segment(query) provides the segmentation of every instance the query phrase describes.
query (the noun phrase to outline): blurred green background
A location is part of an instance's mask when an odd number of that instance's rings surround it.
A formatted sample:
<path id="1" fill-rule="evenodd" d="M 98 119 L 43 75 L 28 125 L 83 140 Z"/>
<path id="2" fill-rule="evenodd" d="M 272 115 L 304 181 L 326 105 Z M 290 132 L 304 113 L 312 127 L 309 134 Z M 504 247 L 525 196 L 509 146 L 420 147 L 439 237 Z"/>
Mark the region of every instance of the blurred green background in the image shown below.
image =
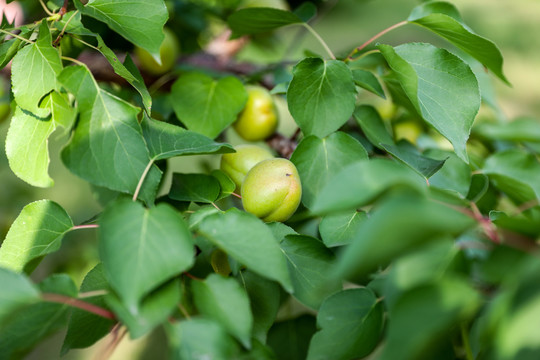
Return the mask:
<path id="1" fill-rule="evenodd" d="M 501 50 L 505 61 L 504 70 L 513 87 L 509 87 L 492 77 L 503 114 L 510 120 L 518 116 L 525 115 L 540 118 L 540 16 L 540 0 L 451 0 L 459 9 L 466 23 L 477 33 L 495 42 Z M 31 202 L 42 199 L 52 199 L 66 209 L 77 225 L 97 215 L 101 208 L 89 185 L 67 171 L 61 163 L 59 152 L 68 139 L 70 134 L 58 132 L 50 138 L 50 174 L 56 185 L 47 189 L 34 188 L 20 180 L 10 171 L 4 150 L 0 152 L 0 233 L 0 239 L 4 238 L 11 224 L 24 206 Z M 329 10 L 323 10 L 323 15 L 313 26 L 325 40 L 336 54 L 345 54 L 383 29 L 407 18 L 409 11 L 421 1 L 415 0 L 329 0 L 325 4 L 335 4 Z M 68 272 L 79 285 L 83 276 L 97 261 L 95 230 L 83 230 L 67 234 L 60 251 L 45 258 L 32 277 L 37 281 L 54 272 Z M 160 359 L 166 357 L 162 333 L 158 331 L 150 337 L 133 342 L 125 340 L 111 359 Z M 278 62 L 286 52 L 287 59 L 298 59 L 306 49 L 323 55 L 321 47 L 310 35 L 296 36 L 301 29 L 291 27 L 279 31 L 284 40 L 279 51 L 274 51 L 264 59 L 275 57 Z M 434 41 L 439 45 L 447 45 L 424 30 L 412 25 L 408 25 L 384 36 L 380 41 L 394 45 L 409 41 Z M 217 166 L 217 157 L 173 159 L 171 167 L 176 171 L 189 172 L 202 169 L 202 163 L 210 167 Z M 28 358 L 34 359 L 56 359 L 63 334 L 57 334 L 33 352 Z M 93 358 L 109 341 L 105 339 L 88 350 L 71 352 L 64 359 L 82 359 Z M 7 120 L 0 123 L 0 144 L 3 150 L 9 125 Z M 240 54 L 242 59 L 261 60 L 260 53 L 247 51 Z M 35 9 L 36 1 L 22 1 L 27 9 Z M 284 119 L 288 116 L 286 108 L 282 103 L 280 107 Z M 146 345 L 152 344 L 150 351 Z"/>

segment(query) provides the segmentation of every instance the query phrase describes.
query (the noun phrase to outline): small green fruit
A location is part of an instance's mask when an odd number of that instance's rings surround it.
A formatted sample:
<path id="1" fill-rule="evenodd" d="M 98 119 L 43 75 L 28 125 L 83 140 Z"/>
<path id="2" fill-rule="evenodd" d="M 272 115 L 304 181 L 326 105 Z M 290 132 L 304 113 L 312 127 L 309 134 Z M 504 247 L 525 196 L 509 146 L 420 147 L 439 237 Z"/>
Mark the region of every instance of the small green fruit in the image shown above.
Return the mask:
<path id="1" fill-rule="evenodd" d="M 302 192 L 300 177 L 294 164 L 288 160 L 282 158 L 274 159 L 264 160 L 253 167 L 247 174 L 242 185 L 242 202 L 245 210 L 257 216 L 266 222 L 278 221 L 281 222 L 288 220 L 294 213 L 300 204 Z"/>
<path id="2" fill-rule="evenodd" d="M 223 171 L 235 182 L 237 189 L 240 189 L 245 176 L 251 168 L 261 161 L 268 159 L 272 159 L 273 155 L 268 151 L 258 146 L 252 145 L 240 145 L 235 147 L 237 153 L 229 153 L 222 155 L 221 159 L 220 168 Z"/>
<path id="3" fill-rule="evenodd" d="M 156 75 L 161 75 L 169 71 L 173 68 L 177 58 L 180 53 L 180 49 L 178 40 L 173 32 L 167 28 L 163 28 L 165 37 L 160 47 L 160 52 L 161 66 L 148 51 L 139 47 L 135 47 L 135 53 L 139 59 L 141 68 L 150 73 Z"/>
<path id="4" fill-rule="evenodd" d="M 228 276 L 231 272 L 230 264 L 229 263 L 227 254 L 223 250 L 219 249 L 216 249 L 212 252 L 210 262 L 212 267 L 215 273 L 224 276 Z"/>
<path id="5" fill-rule="evenodd" d="M 246 89 L 248 93 L 248 99 L 244 109 L 240 114 L 233 126 L 237 133 L 244 139 L 250 141 L 259 141 L 267 138 L 274 133 L 278 125 L 278 116 L 276 107 L 272 97 L 268 90 L 259 86 L 248 86 Z"/>

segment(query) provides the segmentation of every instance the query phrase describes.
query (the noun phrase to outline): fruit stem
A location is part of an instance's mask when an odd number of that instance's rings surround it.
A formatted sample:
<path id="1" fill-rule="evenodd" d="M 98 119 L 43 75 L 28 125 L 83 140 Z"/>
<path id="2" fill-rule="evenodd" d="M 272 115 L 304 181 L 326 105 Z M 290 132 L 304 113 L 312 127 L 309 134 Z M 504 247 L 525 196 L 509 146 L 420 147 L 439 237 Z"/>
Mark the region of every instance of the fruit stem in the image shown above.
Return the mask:
<path id="1" fill-rule="evenodd" d="M 242 196 L 236 193 L 233 192 L 230 194 L 240 199 L 242 199 Z"/>
<path id="2" fill-rule="evenodd" d="M 141 188 L 147 175 L 151 168 L 154 162 L 154 159 L 151 159 L 146 167 L 143 172 L 135 190 L 132 200 L 135 201 L 136 201 L 139 194 Z"/>
<path id="3" fill-rule="evenodd" d="M 329 55 L 330 55 L 331 59 L 336 60 L 336 58 L 326 43 L 320 36 L 310 25 L 306 23 L 302 23 L 303 26 L 317 39 Z"/>
<path id="4" fill-rule="evenodd" d="M 395 29 L 407 24 L 409 22 L 407 21 L 402 21 L 389 27 L 383 30 L 375 35 L 364 43 L 358 47 L 352 50 L 350 54 L 346 57 L 346 60 L 352 60 L 352 56 L 357 53 L 361 51 L 371 43 L 375 40 L 389 32 Z"/>
<path id="5" fill-rule="evenodd" d="M 115 320 L 116 316 L 110 311 L 79 299 L 59 294 L 51 293 L 42 293 L 42 299 L 47 302 L 58 303 L 81 309 L 94 314 L 108 319 Z"/>

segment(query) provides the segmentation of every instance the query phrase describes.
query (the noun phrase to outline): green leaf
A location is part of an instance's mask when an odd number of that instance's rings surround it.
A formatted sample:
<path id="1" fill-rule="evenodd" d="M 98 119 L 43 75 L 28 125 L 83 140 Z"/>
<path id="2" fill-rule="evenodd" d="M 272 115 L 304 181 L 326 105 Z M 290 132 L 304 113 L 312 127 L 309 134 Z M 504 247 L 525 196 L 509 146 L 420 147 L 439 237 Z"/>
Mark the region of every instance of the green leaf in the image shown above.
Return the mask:
<path id="1" fill-rule="evenodd" d="M 167 321 L 176 309 L 181 298 L 180 286 L 177 280 L 173 280 L 159 288 L 144 298 L 141 304 L 135 313 L 130 310 L 116 295 L 111 293 L 105 296 L 105 301 L 111 308 L 118 317 L 122 323 L 126 325 L 129 331 L 131 339 L 135 339 L 147 334 L 159 325 Z"/>
<path id="2" fill-rule="evenodd" d="M 304 137 L 292 155 L 291 160 L 297 168 L 302 182 L 302 200 L 306 207 L 311 208 L 320 192 L 327 183 L 331 177 L 348 165 L 356 161 L 368 158 L 367 152 L 359 142 L 348 134 L 341 132 L 336 132 L 327 137 L 322 139 L 312 135 Z"/>
<path id="3" fill-rule="evenodd" d="M 361 225 L 367 218 L 366 212 L 363 212 L 354 210 L 350 212 L 336 213 L 327 215 L 323 217 L 319 225 L 319 230 L 322 240 L 327 247 L 332 247 L 350 244 L 354 235 L 358 230 Z"/>
<path id="4" fill-rule="evenodd" d="M 11 120 L 11 124 L 6 139 L 6 154 L 9 161 L 9 165 L 14 174 L 32 186 L 41 187 L 53 187 L 54 181 L 49 177 L 48 170 L 49 161 L 48 142 L 49 137 L 55 129 L 55 125 L 51 118 L 46 120 L 35 117 L 32 113 L 26 111 L 17 106 Z"/>
<path id="5" fill-rule="evenodd" d="M 150 114 L 152 105 L 152 99 L 141 75 L 138 69 L 132 60 L 129 54 L 127 54 L 123 64 L 121 63 L 117 56 L 104 42 L 100 35 L 96 35 L 97 43 L 97 48 L 111 64 L 115 73 L 123 78 L 138 91 L 141 96 L 142 102 L 147 113 Z"/>
<path id="6" fill-rule="evenodd" d="M 287 100 L 289 110 L 294 119 L 305 135 L 314 135 L 320 137 L 324 137 L 339 129 L 351 116 L 354 110 L 356 93 L 351 70 L 341 61 L 333 60 L 326 61 L 319 58 L 306 58 L 297 64 L 293 69 L 293 78 L 287 90 Z"/>
<path id="7" fill-rule="evenodd" d="M 321 191 L 313 206 L 312 211 L 315 213 L 331 213 L 337 211 L 356 209 L 371 202 L 387 190 L 397 186 L 405 186 L 421 192 L 425 191 L 426 187 L 426 183 L 424 179 L 408 167 L 400 163 L 385 159 L 362 160 L 348 166 L 333 176 L 328 183 Z"/>
<path id="8" fill-rule="evenodd" d="M 69 66 L 59 75 L 59 80 L 77 99 L 80 116 L 78 123 L 70 142 L 62 151 L 62 160 L 68 169 L 90 183 L 120 192 L 133 194 L 150 160 L 150 156 L 137 119 L 139 109 L 101 89 L 87 68 L 82 66 Z M 146 177 L 140 193 L 141 198 L 148 203 L 153 202 L 161 176 L 161 172 L 154 164 Z"/>
<path id="9" fill-rule="evenodd" d="M 386 97 L 383 89 L 379 81 L 375 75 L 371 72 L 366 70 L 358 69 L 353 69 L 352 72 L 354 83 L 358 86 L 367 90 L 385 99 Z"/>
<path id="10" fill-rule="evenodd" d="M 286 291 L 291 292 L 292 286 L 286 260 L 272 233 L 264 223 L 253 215 L 235 209 L 231 209 L 224 213 L 218 213 L 210 215 L 204 218 L 199 225 L 199 232 L 229 255 L 248 267 L 248 269 L 268 279 L 278 281 Z"/>
<path id="11" fill-rule="evenodd" d="M 168 196 L 172 199 L 180 201 L 189 201 L 205 203 L 212 203 L 217 200 L 220 193 L 220 183 L 216 178 L 210 175 L 200 174 L 196 173 L 192 174 L 174 173 L 172 181 L 171 189 Z"/>
<path id="12" fill-rule="evenodd" d="M 401 86 L 419 114 L 438 131 L 450 141 L 454 147 L 456 154 L 468 163 L 468 159 L 465 146 L 475 117 L 479 109 L 481 100 L 479 90 L 478 83 L 474 74 L 468 65 L 456 56 L 447 51 L 428 44 L 416 43 L 411 43 L 398 46 L 394 48 L 388 45 L 379 45 L 378 47 L 390 66 L 397 76 Z"/>
<path id="13" fill-rule="evenodd" d="M 356 108 L 354 114 L 354 118 L 370 142 L 376 147 L 383 150 L 382 144 L 393 144 L 394 142 L 392 137 L 386 128 L 382 119 L 377 111 L 373 106 L 365 105 L 361 105 Z"/>
<path id="14" fill-rule="evenodd" d="M 342 286 L 341 282 L 337 281 L 330 284 L 327 282 L 329 274 L 333 268 L 335 261 L 335 255 L 328 249 L 317 239 L 302 235 L 287 235 L 280 245 L 287 259 L 293 285 L 293 295 L 302 303 L 314 309 L 318 309 L 325 298 L 334 293 L 341 290 Z"/>
<path id="15" fill-rule="evenodd" d="M 433 352 L 440 348 L 439 342 L 448 341 L 449 336 L 455 331 L 454 327 L 474 314 L 480 299 L 479 294 L 466 283 L 460 280 L 450 279 L 443 279 L 434 284 L 418 287 L 408 292 L 399 298 L 389 315 L 390 319 L 386 343 L 380 356 L 381 360 L 399 359 L 403 360 L 425 358 L 433 358 Z"/>
<path id="16" fill-rule="evenodd" d="M 12 59 L 16 54 L 19 49 L 20 43 L 21 45 L 21 40 L 16 38 L 11 39 L 6 41 L 4 40 L 0 46 L 0 69 L 5 67 Z"/>
<path id="17" fill-rule="evenodd" d="M 266 279 L 250 271 L 245 271 L 240 273 L 240 277 L 243 285 L 248 295 L 253 317 L 253 337 L 266 344 L 267 334 L 277 316 L 280 305 L 280 288 L 278 283 Z"/>
<path id="18" fill-rule="evenodd" d="M 64 328 L 67 323 L 70 309 L 70 305 L 50 302 L 39 302 L 28 307 L 22 311 L 18 312 L 16 317 L 11 321 L 7 323 L 3 323 L 0 332 L 0 353 L 3 359 L 20 359 L 37 344 L 50 335 Z M 77 288 L 69 276 L 65 274 L 56 274 L 44 280 L 40 285 L 40 290 L 44 293 L 51 293 L 71 297 L 77 297 Z"/>
<path id="19" fill-rule="evenodd" d="M 192 131 L 186 130 L 178 126 L 145 117 L 142 123 L 143 134 L 148 146 L 151 158 L 154 160 L 158 160 L 170 158 L 176 156 L 229 153 L 234 152 L 234 148 L 230 144 L 218 143 L 203 135 Z"/>
<path id="20" fill-rule="evenodd" d="M 239 10 L 232 14 L 227 20 L 229 26 L 235 36 L 255 34 L 264 32 L 268 32 L 284 26 L 295 24 L 303 23 L 303 20 L 297 15 L 291 12 L 273 8 L 264 8 L 247 8 Z"/>
<path id="21" fill-rule="evenodd" d="M 220 185 L 220 194 L 217 199 L 218 200 L 225 198 L 231 195 L 236 190 L 236 185 L 232 179 L 223 171 L 219 169 L 214 169 L 210 174 L 217 179 Z"/>
<path id="22" fill-rule="evenodd" d="M 269 332 L 267 344 L 273 349 L 277 359 L 282 360 L 292 360 L 305 359 L 307 355 L 309 343 L 312 336 L 316 331 L 316 319 L 311 315 L 305 314 L 294 319 L 290 319 L 285 321 L 276 322 Z"/>
<path id="23" fill-rule="evenodd" d="M 429 149 L 424 153 L 431 158 L 438 159 L 445 162 L 440 170 L 429 179 L 430 186 L 455 192 L 462 198 L 466 197 L 469 191 L 472 177 L 470 167 L 462 160 L 452 153 L 446 151 L 435 149 Z"/>
<path id="24" fill-rule="evenodd" d="M 540 142 L 540 121 L 534 118 L 526 117 L 522 117 L 510 122 L 498 123 L 491 123 L 485 122 L 474 126 L 473 132 L 485 138 L 496 140 L 522 142 L 533 142 L 537 143 Z"/>
<path id="25" fill-rule="evenodd" d="M 68 325 L 67 332 L 62 347 L 61 354 L 64 355 L 71 349 L 79 349 L 89 347 L 108 334 L 115 323 L 113 320 L 105 318 L 84 310 L 73 308 L 71 316 Z M 93 269 L 88 272 L 83 281 L 80 288 L 80 293 L 87 293 L 99 291 L 109 292 L 109 287 L 107 281 L 103 273 L 103 268 L 101 264 L 97 264 Z M 103 294 L 95 296 L 84 298 L 85 303 L 86 302 L 102 308 L 107 308 Z"/>
<path id="26" fill-rule="evenodd" d="M 519 149 L 511 149 L 496 153 L 487 159 L 484 165 L 483 171 L 494 183 L 497 188 L 505 193 L 511 198 L 519 203 L 523 203 L 535 199 L 540 199 L 540 164 L 535 156 Z"/>
<path id="27" fill-rule="evenodd" d="M 47 95 L 42 102 L 42 108 L 49 109 L 51 116 L 45 119 L 39 118 L 17 106 L 11 120 L 11 124 L 6 139 L 6 153 L 10 167 L 14 174 L 31 185 L 38 187 L 53 187 L 54 181 L 49 177 L 48 170 L 49 163 L 48 138 L 56 129 L 58 125 L 67 129 L 70 128 L 75 119 L 75 112 L 63 95 L 53 91 Z"/>
<path id="28" fill-rule="evenodd" d="M 203 281 L 193 281 L 191 284 L 195 304 L 201 314 L 218 322 L 232 335 L 238 339 L 245 347 L 250 348 L 251 340 L 251 333 L 253 325 L 253 318 L 250 309 L 249 299 L 246 292 L 234 278 L 226 278 L 216 274 L 211 274 Z"/>
<path id="29" fill-rule="evenodd" d="M 169 333 L 170 342 L 173 346 L 172 353 L 172 359 L 177 360 L 191 360 L 196 359 L 201 360 L 205 359 L 220 360 L 227 360 L 235 358 L 239 348 L 233 338 L 229 336 L 225 330 L 220 324 L 208 319 L 200 318 L 195 318 L 190 320 L 180 322 L 171 326 Z"/>
<path id="30" fill-rule="evenodd" d="M 408 22 L 424 27 L 449 41 L 451 43 L 476 59 L 493 72 L 495 75 L 508 84 L 510 84 L 503 73 L 503 57 L 496 45 L 492 42 L 472 32 L 462 21 L 457 9 L 451 4 L 447 2 L 437 1 L 433 1 L 418 6 L 412 11 L 408 19 Z"/>
<path id="31" fill-rule="evenodd" d="M 436 173 L 444 164 L 446 160 L 438 160 L 422 155 L 414 145 L 405 140 L 400 140 L 396 145 L 385 144 L 381 144 L 383 148 L 393 156 L 407 165 L 427 179 Z"/>
<path id="32" fill-rule="evenodd" d="M 343 277 L 364 275 L 380 266 L 386 266 L 389 261 L 414 248 L 441 235 L 461 233 L 475 224 L 474 220 L 463 214 L 445 205 L 420 197 L 413 193 L 404 193 L 399 195 L 389 196 L 370 213 L 370 217 L 362 224 L 355 235 L 352 244 L 341 253 L 336 269 L 336 275 Z"/>
<path id="33" fill-rule="evenodd" d="M 62 31 L 65 27 L 65 33 L 83 36 L 90 36 L 95 37 L 97 34 L 91 31 L 84 26 L 81 20 L 82 16 L 80 11 L 69 11 L 59 20 L 54 22 L 55 30 Z"/>
<path id="34" fill-rule="evenodd" d="M 382 333 L 384 321 L 383 317 L 384 313 L 382 304 L 371 290 L 364 288 L 350 289 L 339 292 L 331 296 L 324 301 L 317 316 L 317 324 L 320 329 L 311 339 L 307 360 L 326 359 L 344 360 L 362 358 L 371 353 L 378 343 Z"/>
<path id="35" fill-rule="evenodd" d="M 52 39 L 46 22 L 42 22 L 39 32 L 39 36 L 36 42 L 21 49 L 13 59 L 12 68 L 12 90 L 17 105 L 23 109 L 43 116 L 43 111 L 40 112 L 38 105 L 42 98 L 53 89 L 57 88 L 57 83 L 56 78 L 62 70 L 62 64 L 59 53 L 52 45 Z"/>
<path id="36" fill-rule="evenodd" d="M 171 206 L 162 203 L 150 209 L 146 209 L 139 203 L 124 199 L 115 202 L 108 206 L 100 217 L 100 237 L 99 250 L 105 275 L 111 286 L 118 294 L 121 300 L 132 314 L 136 314 L 137 306 L 142 298 L 151 291 L 167 280 L 191 267 L 193 263 L 194 252 L 192 238 L 187 226 L 183 219 Z"/>
<path id="37" fill-rule="evenodd" d="M 0 294 L 0 330 L 7 319 L 19 310 L 29 305 L 38 301 L 40 295 L 37 289 L 29 279 L 23 275 L 2 267 L 0 267 L 0 281 L 3 290 Z"/>
<path id="38" fill-rule="evenodd" d="M 237 78 L 230 76 L 215 80 L 205 74 L 193 72 L 182 75 L 173 85 L 171 91 L 171 97 L 175 114 L 185 126 L 189 129 L 207 136 L 213 139 L 236 120 L 237 116 L 242 110 L 247 100 L 247 93 L 242 84 Z"/>
<path id="39" fill-rule="evenodd" d="M 79 0 L 75 2 L 79 11 L 84 15 L 88 15 L 105 23 L 113 30 L 134 44 L 148 51 L 152 54 L 158 56 L 160 46 L 164 38 L 163 27 L 168 19 L 168 12 L 163 0 L 91 0 L 83 7 Z"/>
<path id="40" fill-rule="evenodd" d="M 26 205 L 12 225 L 0 249 L 0 266 L 19 272 L 22 272 L 26 265 L 33 260 L 39 258 L 56 251 L 60 248 L 62 238 L 73 226 L 72 220 L 63 208 L 55 202 L 48 200 L 42 200 Z"/>

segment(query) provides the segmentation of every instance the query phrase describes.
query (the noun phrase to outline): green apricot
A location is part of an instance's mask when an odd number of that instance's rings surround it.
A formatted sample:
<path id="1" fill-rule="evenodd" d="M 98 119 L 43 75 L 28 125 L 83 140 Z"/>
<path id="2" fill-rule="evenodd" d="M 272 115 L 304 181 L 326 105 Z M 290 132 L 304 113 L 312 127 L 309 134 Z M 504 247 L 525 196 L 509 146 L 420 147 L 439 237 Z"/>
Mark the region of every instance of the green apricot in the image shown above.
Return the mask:
<path id="1" fill-rule="evenodd" d="M 242 138 L 249 141 L 259 141 L 267 138 L 274 133 L 278 125 L 278 113 L 272 96 L 267 89 L 259 86 L 247 86 L 248 99 L 243 110 L 239 115 L 237 120 L 232 126 Z"/>
<path id="2" fill-rule="evenodd" d="M 261 161 L 268 159 L 272 159 L 273 155 L 265 149 L 255 145 L 249 145 L 239 145 L 235 147 L 236 151 L 235 153 L 229 153 L 222 155 L 221 159 L 220 168 L 223 171 L 233 180 L 236 185 L 237 189 L 240 189 L 245 176 L 251 168 Z"/>
<path id="3" fill-rule="evenodd" d="M 253 167 L 245 176 L 241 191 L 243 207 L 246 211 L 255 215 L 266 222 L 282 222 L 288 220 L 294 213 L 300 204 L 302 193 L 301 181 L 297 170 L 294 164 L 287 159 L 277 158 L 262 161 Z"/>
<path id="4" fill-rule="evenodd" d="M 161 66 L 148 51 L 139 47 L 135 47 L 135 52 L 140 63 L 141 68 L 150 73 L 156 75 L 161 75 L 169 71 L 174 67 L 177 58 L 180 53 L 180 48 L 178 40 L 175 34 L 169 28 L 164 28 L 164 39 L 160 47 L 160 52 Z"/>

